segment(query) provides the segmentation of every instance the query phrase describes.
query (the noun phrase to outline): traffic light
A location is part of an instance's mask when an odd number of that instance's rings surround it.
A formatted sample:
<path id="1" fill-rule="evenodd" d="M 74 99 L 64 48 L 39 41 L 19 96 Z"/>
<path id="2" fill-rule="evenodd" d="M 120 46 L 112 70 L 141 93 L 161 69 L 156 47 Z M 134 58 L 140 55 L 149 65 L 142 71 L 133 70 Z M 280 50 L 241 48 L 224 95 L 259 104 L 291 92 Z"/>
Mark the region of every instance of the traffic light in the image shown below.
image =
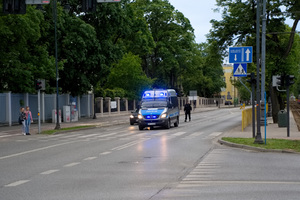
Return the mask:
<path id="1" fill-rule="evenodd" d="M 253 72 L 251 74 L 247 74 L 247 77 L 251 79 L 248 79 L 247 82 L 249 82 L 251 84 L 256 84 L 256 80 L 255 75 Z"/>
<path id="2" fill-rule="evenodd" d="M 35 83 L 35 89 L 38 90 L 42 89 L 42 84 L 41 80 L 36 80 Z"/>
<path id="3" fill-rule="evenodd" d="M 288 75 L 287 74 L 286 79 L 287 86 L 293 85 L 295 83 L 294 78 L 295 78 L 294 75 Z"/>
<path id="4" fill-rule="evenodd" d="M 282 75 L 277 77 L 277 82 L 276 82 L 278 86 L 285 86 L 285 80 L 284 82 L 285 76 Z"/>
<path id="5" fill-rule="evenodd" d="M 3 13 L 6 14 L 26 14 L 26 0 L 3 0 Z"/>
<path id="6" fill-rule="evenodd" d="M 97 1 L 95 0 L 82 0 L 82 12 L 95 12 L 96 10 Z"/>

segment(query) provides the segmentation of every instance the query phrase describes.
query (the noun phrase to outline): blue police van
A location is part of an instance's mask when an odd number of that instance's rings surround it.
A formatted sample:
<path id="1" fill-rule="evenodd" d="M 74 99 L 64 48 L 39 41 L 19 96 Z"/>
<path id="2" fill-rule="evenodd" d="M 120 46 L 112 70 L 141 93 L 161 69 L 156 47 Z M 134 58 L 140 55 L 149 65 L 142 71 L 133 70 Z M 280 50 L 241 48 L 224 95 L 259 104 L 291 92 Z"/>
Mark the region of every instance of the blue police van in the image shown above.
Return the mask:
<path id="1" fill-rule="evenodd" d="M 178 106 L 178 100 L 176 91 L 173 89 L 167 89 L 165 90 L 151 90 L 145 91 L 142 97 L 141 108 L 139 112 L 138 118 L 139 130 L 143 130 L 146 127 L 150 127 L 151 130 L 155 126 L 161 126 L 169 129 L 173 123 L 176 128 L 179 124 L 179 114 L 180 114 Z"/>

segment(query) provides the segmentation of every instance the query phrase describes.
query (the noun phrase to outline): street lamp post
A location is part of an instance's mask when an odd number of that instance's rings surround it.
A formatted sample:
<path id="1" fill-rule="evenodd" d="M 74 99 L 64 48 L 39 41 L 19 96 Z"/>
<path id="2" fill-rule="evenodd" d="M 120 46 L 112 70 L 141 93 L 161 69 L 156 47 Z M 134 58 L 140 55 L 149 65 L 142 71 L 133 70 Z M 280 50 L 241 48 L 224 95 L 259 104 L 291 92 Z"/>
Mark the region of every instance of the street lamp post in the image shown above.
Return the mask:
<path id="1" fill-rule="evenodd" d="M 58 73 L 58 63 L 57 46 L 57 0 L 53 0 L 54 18 L 55 36 L 55 57 L 56 75 L 56 125 L 55 129 L 60 129 L 59 116 L 59 93 L 58 82 L 59 78 Z"/>

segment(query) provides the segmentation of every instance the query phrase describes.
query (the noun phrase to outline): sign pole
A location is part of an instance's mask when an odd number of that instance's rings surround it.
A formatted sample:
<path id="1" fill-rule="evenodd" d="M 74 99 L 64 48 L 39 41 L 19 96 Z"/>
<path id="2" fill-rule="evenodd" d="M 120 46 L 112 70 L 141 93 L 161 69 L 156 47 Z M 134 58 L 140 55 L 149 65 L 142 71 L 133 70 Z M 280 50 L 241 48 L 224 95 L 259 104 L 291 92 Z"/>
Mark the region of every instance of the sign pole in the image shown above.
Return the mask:
<path id="1" fill-rule="evenodd" d="M 257 103 L 256 109 L 257 115 L 257 132 L 256 137 L 254 143 L 261 144 L 263 144 L 263 141 L 261 135 L 260 116 L 260 104 L 261 106 L 260 99 L 260 75 L 259 77 L 260 71 L 260 2 L 261 1 L 257 0 L 257 4 L 256 23 L 256 55 L 257 73 L 256 83 L 257 89 L 256 88 L 257 97 L 256 95 Z"/>
<path id="2" fill-rule="evenodd" d="M 289 89 L 290 87 L 288 83 L 287 85 L 287 137 L 290 137 L 290 126 L 289 111 Z"/>
<path id="3" fill-rule="evenodd" d="M 253 138 L 255 138 L 255 89 L 254 76 L 255 76 L 253 72 L 251 74 L 251 78 L 253 82 L 251 82 L 252 92 L 252 100 L 251 98 L 252 102 L 252 128 Z"/>
<path id="4" fill-rule="evenodd" d="M 40 109 L 40 88 L 38 91 L 38 134 L 42 133 L 41 132 L 41 124 Z"/>

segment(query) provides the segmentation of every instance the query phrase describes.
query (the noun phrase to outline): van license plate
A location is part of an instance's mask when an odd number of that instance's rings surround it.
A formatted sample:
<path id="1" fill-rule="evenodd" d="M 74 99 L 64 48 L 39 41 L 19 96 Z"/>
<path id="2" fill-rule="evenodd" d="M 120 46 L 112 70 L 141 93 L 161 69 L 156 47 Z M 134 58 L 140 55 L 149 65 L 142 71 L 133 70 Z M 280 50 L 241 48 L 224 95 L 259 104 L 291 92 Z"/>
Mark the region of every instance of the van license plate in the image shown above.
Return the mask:
<path id="1" fill-rule="evenodd" d="M 148 123 L 148 125 L 156 125 L 156 123 Z"/>

